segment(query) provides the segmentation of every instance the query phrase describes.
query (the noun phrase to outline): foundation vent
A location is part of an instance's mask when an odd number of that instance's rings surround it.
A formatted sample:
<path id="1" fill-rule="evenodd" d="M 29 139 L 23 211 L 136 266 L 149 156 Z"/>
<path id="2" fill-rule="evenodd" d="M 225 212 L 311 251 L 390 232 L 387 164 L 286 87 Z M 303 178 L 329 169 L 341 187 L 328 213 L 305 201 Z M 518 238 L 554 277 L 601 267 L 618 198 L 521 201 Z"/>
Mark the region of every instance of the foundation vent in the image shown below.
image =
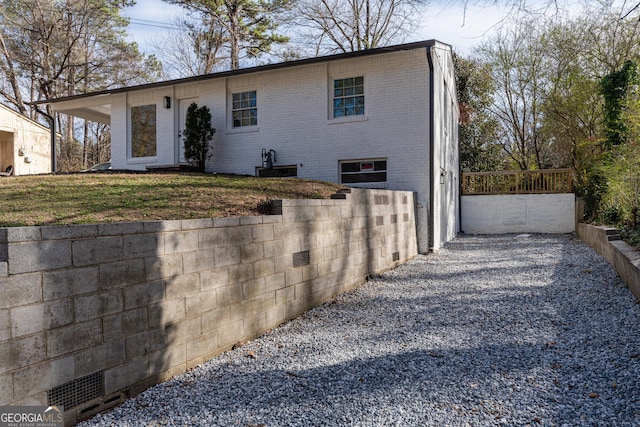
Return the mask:
<path id="1" fill-rule="evenodd" d="M 65 411 L 69 409 L 83 404 L 97 398 L 104 396 L 104 371 L 98 371 L 98 372 L 76 379 L 72 381 L 56 387 L 48 391 L 48 406 L 62 406 Z"/>
<path id="2" fill-rule="evenodd" d="M 399 261 L 400 259 L 400 253 L 398 252 L 394 252 L 392 255 L 392 259 L 395 263 L 395 261 Z"/>
<path id="3" fill-rule="evenodd" d="M 309 250 L 305 250 L 307 251 L 296 252 L 298 253 L 293 253 L 293 267 L 295 268 L 310 265 L 310 255 Z"/>

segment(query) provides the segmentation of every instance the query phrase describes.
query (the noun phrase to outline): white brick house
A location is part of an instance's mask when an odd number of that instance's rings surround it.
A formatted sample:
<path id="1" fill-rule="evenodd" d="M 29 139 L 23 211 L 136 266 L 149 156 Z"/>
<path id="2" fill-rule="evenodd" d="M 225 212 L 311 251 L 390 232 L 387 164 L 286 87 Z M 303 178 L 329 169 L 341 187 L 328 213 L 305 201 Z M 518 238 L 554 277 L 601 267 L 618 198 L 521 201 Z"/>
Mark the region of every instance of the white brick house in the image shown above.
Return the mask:
<path id="1" fill-rule="evenodd" d="M 275 152 L 274 168 L 269 173 L 337 182 L 352 186 L 410 190 L 418 194 L 419 252 L 440 248 L 442 243 L 454 237 L 459 229 L 459 181 L 457 125 L 458 114 L 451 47 L 436 40 L 268 65 L 94 93 L 49 101 L 55 111 L 111 125 L 112 168 L 143 170 L 148 167 L 174 165 L 184 161 L 181 134 L 186 108 L 193 102 L 210 107 L 215 129 L 213 157 L 206 166 L 210 172 L 257 175 L 263 173 L 263 152 Z"/>

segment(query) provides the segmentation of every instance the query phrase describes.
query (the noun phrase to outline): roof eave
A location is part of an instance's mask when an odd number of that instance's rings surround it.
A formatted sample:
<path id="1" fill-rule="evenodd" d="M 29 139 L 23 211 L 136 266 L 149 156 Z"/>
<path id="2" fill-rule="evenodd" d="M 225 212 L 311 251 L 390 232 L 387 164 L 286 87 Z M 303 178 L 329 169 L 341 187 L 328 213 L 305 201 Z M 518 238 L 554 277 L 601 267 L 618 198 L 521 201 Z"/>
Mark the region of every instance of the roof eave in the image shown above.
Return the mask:
<path id="1" fill-rule="evenodd" d="M 52 104 L 105 95 L 109 95 L 142 90 L 162 88 L 176 85 L 241 75 L 309 65 L 319 63 L 374 55 L 413 49 L 425 48 L 441 42 L 432 39 L 428 40 L 360 51 L 343 53 L 271 64 L 252 67 L 184 78 L 163 81 L 100 91 L 47 100 L 32 102 L 31 105 L 46 104 Z"/>

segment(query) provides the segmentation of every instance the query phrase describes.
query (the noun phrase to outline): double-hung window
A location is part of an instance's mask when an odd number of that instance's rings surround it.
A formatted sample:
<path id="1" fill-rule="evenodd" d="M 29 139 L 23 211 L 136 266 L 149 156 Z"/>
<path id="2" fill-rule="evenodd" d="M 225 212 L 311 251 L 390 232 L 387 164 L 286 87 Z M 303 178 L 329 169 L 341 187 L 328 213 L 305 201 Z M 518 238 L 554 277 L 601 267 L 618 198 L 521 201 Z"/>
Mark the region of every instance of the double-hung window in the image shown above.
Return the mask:
<path id="1" fill-rule="evenodd" d="M 357 77 L 338 79 L 334 80 L 333 97 L 333 118 L 361 115 L 365 114 L 364 76 Z"/>
<path id="2" fill-rule="evenodd" d="M 232 95 L 232 112 L 233 128 L 249 126 L 256 126 L 258 123 L 257 98 L 256 91 L 246 91 L 248 92 L 234 93 Z"/>
<path id="3" fill-rule="evenodd" d="M 157 152 L 156 127 L 156 104 L 135 106 L 130 107 L 130 126 L 131 158 L 140 158 L 156 156 Z"/>

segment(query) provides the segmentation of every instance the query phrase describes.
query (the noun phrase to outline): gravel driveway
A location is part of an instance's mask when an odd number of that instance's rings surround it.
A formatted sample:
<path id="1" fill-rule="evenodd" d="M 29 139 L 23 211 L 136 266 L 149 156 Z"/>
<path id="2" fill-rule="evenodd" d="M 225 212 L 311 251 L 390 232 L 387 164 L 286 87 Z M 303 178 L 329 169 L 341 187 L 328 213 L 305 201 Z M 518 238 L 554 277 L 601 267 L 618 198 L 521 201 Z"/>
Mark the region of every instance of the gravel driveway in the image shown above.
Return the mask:
<path id="1" fill-rule="evenodd" d="M 184 375 L 148 390 L 108 413 L 96 417 L 81 425 L 120 426 L 468 426 L 512 425 L 523 426 L 640 426 L 640 306 L 606 261 L 581 242 L 564 235 L 532 235 L 528 237 L 507 236 L 460 237 L 438 253 L 419 257 L 235 350 L 222 355 Z"/>

